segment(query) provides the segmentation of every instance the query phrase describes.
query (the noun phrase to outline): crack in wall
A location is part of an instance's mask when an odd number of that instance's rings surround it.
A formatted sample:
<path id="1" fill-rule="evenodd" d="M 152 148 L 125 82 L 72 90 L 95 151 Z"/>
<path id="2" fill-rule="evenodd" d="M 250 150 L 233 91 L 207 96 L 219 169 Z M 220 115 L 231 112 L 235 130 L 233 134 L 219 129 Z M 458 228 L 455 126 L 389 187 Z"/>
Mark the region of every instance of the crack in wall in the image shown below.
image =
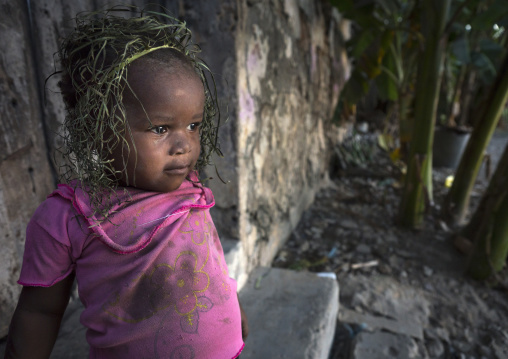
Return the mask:
<path id="1" fill-rule="evenodd" d="M 46 117 L 44 109 L 44 95 L 45 87 L 41 80 L 42 72 L 40 67 L 37 63 L 37 59 L 36 55 L 37 49 L 37 44 L 35 40 L 35 29 L 31 5 L 31 0 L 26 0 L 26 7 L 28 15 L 28 41 L 31 51 L 30 50 L 32 62 L 31 66 L 35 75 L 35 84 L 37 95 L 39 113 L 38 113 L 40 121 L 42 124 L 42 134 L 43 134 L 46 151 L 46 156 L 52 176 L 52 182 L 56 188 L 58 181 L 58 172 L 57 170 L 51 154 L 52 152 L 51 140 L 49 134 L 50 129 Z"/>

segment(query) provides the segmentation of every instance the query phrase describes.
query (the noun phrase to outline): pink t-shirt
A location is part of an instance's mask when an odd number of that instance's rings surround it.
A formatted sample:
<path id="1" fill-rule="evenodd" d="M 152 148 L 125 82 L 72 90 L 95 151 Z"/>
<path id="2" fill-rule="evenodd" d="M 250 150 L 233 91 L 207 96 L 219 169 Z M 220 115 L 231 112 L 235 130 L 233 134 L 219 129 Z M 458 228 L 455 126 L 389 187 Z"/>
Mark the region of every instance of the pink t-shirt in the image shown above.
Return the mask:
<path id="1" fill-rule="evenodd" d="M 23 265 L 18 283 L 27 286 L 52 286 L 75 270 L 80 297 L 85 307 L 80 321 L 87 329 L 87 340 L 90 346 L 90 358 L 237 358 L 243 347 L 240 312 L 236 292 L 236 282 L 229 277 L 221 245 L 209 212 L 214 203 L 211 190 L 186 180 L 178 190 L 168 193 L 148 192 L 132 188 L 117 193 L 119 205 L 113 207 L 114 213 L 109 220 L 98 223 L 82 190 L 73 186 L 61 185 L 38 208 L 28 226 Z"/>

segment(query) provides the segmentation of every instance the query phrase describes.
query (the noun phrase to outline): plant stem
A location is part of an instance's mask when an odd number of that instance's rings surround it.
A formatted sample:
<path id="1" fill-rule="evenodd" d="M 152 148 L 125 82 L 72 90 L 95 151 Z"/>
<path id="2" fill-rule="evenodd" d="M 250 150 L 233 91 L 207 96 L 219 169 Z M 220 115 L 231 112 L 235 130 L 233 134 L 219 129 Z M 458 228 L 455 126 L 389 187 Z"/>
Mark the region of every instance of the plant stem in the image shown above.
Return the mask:
<path id="1" fill-rule="evenodd" d="M 441 78 L 440 73 L 447 38 L 442 36 L 451 0 L 429 0 L 422 2 L 423 9 L 421 19 L 423 33 L 426 40 L 423 53 L 418 60 L 418 69 L 416 86 L 417 90 L 415 101 L 415 124 L 412 139 L 407 173 L 400 208 L 400 221 L 403 226 L 417 228 L 422 226 L 426 199 L 432 200 L 432 183 L 431 179 L 432 163 L 432 147 L 439 86 Z"/>
<path id="2" fill-rule="evenodd" d="M 487 101 L 483 107 L 476 111 L 479 121 L 476 121 L 476 126 L 473 131 L 467 145 L 458 167 L 453 184 L 448 194 L 445 199 L 443 207 L 443 216 L 451 225 L 457 225 L 462 223 L 467 212 L 471 192 L 481 165 L 484 155 L 485 150 L 493 134 L 508 98 L 508 54 L 504 60 L 495 82 L 491 88 Z"/>

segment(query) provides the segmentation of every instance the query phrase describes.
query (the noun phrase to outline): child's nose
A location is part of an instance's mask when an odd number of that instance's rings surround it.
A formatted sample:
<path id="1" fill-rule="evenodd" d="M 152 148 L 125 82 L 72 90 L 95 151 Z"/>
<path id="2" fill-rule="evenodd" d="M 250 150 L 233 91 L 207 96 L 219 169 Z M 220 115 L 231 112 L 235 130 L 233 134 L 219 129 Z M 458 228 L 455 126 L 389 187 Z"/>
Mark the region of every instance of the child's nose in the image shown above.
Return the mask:
<path id="1" fill-rule="evenodd" d="M 173 156 L 174 155 L 184 154 L 190 152 L 191 148 L 191 142 L 186 134 L 176 133 L 170 138 L 170 144 L 169 155 Z"/>

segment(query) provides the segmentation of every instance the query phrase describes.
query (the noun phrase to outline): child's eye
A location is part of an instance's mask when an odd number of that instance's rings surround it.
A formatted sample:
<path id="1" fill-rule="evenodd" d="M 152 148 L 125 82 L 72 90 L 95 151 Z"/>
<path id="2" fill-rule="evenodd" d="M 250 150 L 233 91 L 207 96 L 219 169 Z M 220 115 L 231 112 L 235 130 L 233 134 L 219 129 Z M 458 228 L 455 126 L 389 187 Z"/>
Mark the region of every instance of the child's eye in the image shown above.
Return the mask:
<path id="1" fill-rule="evenodd" d="M 167 128 L 164 126 L 155 126 L 151 128 L 150 131 L 156 134 L 165 134 L 163 133 L 167 132 Z"/>
<path id="2" fill-rule="evenodd" d="M 197 123 L 193 123 L 188 126 L 187 129 L 191 131 L 196 131 L 201 126 L 201 122 L 195 122 Z"/>

